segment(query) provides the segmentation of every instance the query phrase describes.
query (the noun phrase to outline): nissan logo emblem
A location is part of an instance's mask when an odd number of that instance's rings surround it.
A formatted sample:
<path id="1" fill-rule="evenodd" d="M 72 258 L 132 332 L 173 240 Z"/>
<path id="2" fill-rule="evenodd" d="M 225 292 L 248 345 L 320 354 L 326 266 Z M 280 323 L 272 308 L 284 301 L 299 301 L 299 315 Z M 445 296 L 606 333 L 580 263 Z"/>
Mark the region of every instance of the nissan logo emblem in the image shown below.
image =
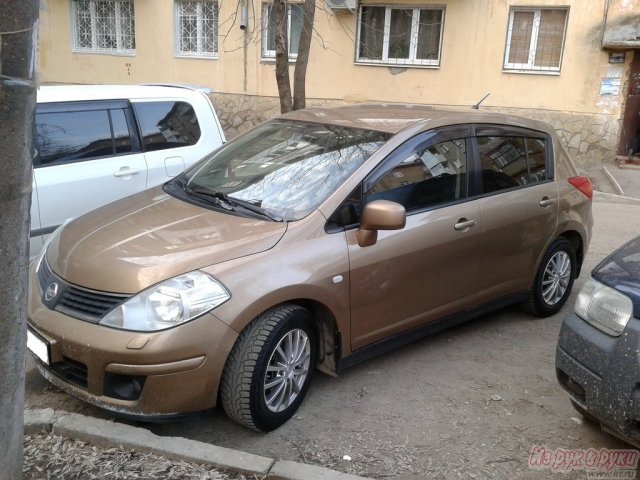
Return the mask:
<path id="1" fill-rule="evenodd" d="M 52 282 L 47 288 L 45 291 L 44 297 L 46 301 L 50 301 L 56 297 L 58 293 L 59 287 L 58 283 L 56 282 Z"/>

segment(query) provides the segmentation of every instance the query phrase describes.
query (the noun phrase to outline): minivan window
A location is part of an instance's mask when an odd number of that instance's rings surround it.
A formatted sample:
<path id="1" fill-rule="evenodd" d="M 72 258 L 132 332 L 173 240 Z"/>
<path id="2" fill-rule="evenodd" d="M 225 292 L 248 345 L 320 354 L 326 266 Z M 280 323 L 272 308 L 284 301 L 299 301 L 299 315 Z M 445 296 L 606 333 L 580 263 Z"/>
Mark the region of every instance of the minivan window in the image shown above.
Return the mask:
<path id="1" fill-rule="evenodd" d="M 135 102 L 134 106 L 140 125 L 142 133 L 144 150 L 149 151 L 168 149 L 196 144 L 201 135 L 201 131 L 196 114 L 192 106 L 188 103 L 180 101 L 154 101 L 152 102 Z"/>
<path id="2" fill-rule="evenodd" d="M 115 154 L 108 109 L 100 110 L 59 112 L 36 113 L 36 130 L 39 165 L 43 166 L 80 161 Z"/>
<path id="3" fill-rule="evenodd" d="M 285 120 L 274 120 L 260 126 L 219 150 L 210 157 L 178 178 L 187 195 L 227 196 L 231 200 L 236 199 L 260 208 L 269 215 L 287 220 L 297 220 L 306 216 L 321 203 L 381 146 L 392 136 L 387 133 L 362 129 L 308 122 L 297 122 Z"/>
<path id="4" fill-rule="evenodd" d="M 488 193 L 511 188 L 529 185 L 546 179 L 546 149 L 544 140 L 535 138 L 500 136 L 477 137 L 478 149 L 481 163 L 483 192 Z"/>
<path id="5" fill-rule="evenodd" d="M 421 145 L 404 157 L 387 173 L 370 188 L 366 195 L 366 202 L 381 199 L 389 200 L 399 203 L 404 206 L 407 212 L 463 199 L 467 196 L 467 161 L 465 139 L 455 139 L 427 146 Z"/>
<path id="6" fill-rule="evenodd" d="M 110 112 L 112 124 L 115 150 L 116 153 L 126 153 L 131 152 L 132 148 L 131 140 L 131 136 L 128 124 L 126 120 L 124 109 L 112 109 Z"/>

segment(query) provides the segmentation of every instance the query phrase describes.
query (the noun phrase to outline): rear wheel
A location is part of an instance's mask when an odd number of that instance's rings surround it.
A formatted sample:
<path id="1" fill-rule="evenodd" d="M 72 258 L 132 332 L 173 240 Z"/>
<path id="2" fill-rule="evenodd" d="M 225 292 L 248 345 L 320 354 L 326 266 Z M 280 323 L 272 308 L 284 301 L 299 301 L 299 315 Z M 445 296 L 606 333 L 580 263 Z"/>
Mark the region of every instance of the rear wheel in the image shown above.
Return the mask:
<path id="1" fill-rule="evenodd" d="M 271 431 L 284 423 L 295 413 L 302 401 L 310 384 L 315 365 L 316 353 L 316 339 L 311 312 L 297 305 L 282 305 L 266 312 L 257 317 L 240 335 L 230 354 L 224 369 L 221 384 L 221 399 L 224 410 L 231 419 L 254 430 Z"/>
<path id="2" fill-rule="evenodd" d="M 549 247 L 545 253 L 535 278 L 534 284 L 524 305 L 525 310 L 533 314 L 544 317 L 557 313 L 563 306 L 570 295 L 576 271 L 576 256 L 573 244 L 566 237 L 558 237 Z"/>

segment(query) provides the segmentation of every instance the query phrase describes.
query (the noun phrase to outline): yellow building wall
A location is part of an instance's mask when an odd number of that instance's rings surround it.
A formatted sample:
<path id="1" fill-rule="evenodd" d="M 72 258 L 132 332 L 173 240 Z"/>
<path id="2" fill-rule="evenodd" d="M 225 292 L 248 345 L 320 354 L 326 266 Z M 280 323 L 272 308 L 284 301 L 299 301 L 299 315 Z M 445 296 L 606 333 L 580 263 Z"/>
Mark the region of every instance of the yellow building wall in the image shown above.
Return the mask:
<path id="1" fill-rule="evenodd" d="M 365 2 L 389 5 L 444 5 L 446 9 L 440 66 L 435 68 L 371 66 L 355 64 L 357 14 L 331 12 L 318 0 L 315 25 L 316 33 L 311 48 L 307 77 L 307 98 L 340 102 L 403 102 L 445 105 L 472 105 L 490 92 L 482 106 L 489 108 L 537 110 L 579 115 L 604 115 L 616 122 L 620 118 L 624 100 L 624 91 L 616 96 L 600 96 L 600 83 L 604 77 L 620 76 L 624 84 L 631 57 L 628 53 L 624 65 L 610 65 L 608 53 L 600 48 L 606 0 L 424 0 L 419 2 L 391 0 Z M 218 59 L 179 58 L 174 53 L 174 9 L 172 0 L 135 0 L 136 52 L 131 56 L 72 52 L 70 0 L 43 0 L 41 10 L 39 71 L 41 83 L 190 83 L 209 86 L 218 93 L 267 97 L 277 97 L 273 62 L 261 60 L 260 1 L 249 2 L 249 27 L 244 31 L 239 28 L 238 1 L 220 1 Z M 509 12 L 511 6 L 570 6 L 564 51 L 560 74 L 505 73 L 503 67 Z M 614 0 L 613 7 L 616 11 L 637 9 L 640 0 Z M 567 144 L 576 131 L 565 134 Z M 587 125 L 580 140 L 589 132 Z M 233 16 L 237 11 L 238 16 L 234 25 Z M 580 148 L 573 137 L 576 151 Z"/>

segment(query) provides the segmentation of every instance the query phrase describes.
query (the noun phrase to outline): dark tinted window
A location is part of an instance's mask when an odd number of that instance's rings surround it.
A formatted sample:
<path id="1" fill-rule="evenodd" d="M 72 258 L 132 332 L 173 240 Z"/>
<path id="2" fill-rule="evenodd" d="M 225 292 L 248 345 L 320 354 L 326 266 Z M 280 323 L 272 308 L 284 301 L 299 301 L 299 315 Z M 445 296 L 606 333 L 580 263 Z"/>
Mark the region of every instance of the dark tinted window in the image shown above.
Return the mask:
<path id="1" fill-rule="evenodd" d="M 79 161 L 131 152 L 132 148 L 131 136 L 124 109 L 120 108 L 109 109 L 75 110 L 59 112 L 37 112 L 36 117 L 36 128 L 39 165 L 52 165 Z"/>
<path id="2" fill-rule="evenodd" d="M 113 130 L 115 153 L 124 153 L 131 152 L 132 148 L 129 127 L 126 120 L 124 109 L 114 109 L 110 111 Z"/>
<path id="3" fill-rule="evenodd" d="M 201 133 L 195 112 L 190 104 L 183 102 L 163 101 L 161 102 L 147 102 L 134 104 L 142 132 L 144 149 L 149 151 L 166 149 L 196 144 Z"/>
<path id="4" fill-rule="evenodd" d="M 483 191 L 487 193 L 515 187 L 526 186 L 546 179 L 546 154 L 545 141 L 541 139 L 501 136 L 478 137 L 478 148 L 481 162 Z"/>
<path id="5" fill-rule="evenodd" d="M 467 166 L 466 147 L 464 139 L 454 139 L 425 147 L 421 146 L 415 149 L 402 159 L 387 173 L 371 187 L 367 193 L 367 202 L 379 199 L 389 200 L 402 204 L 407 211 L 415 210 L 463 199 L 467 196 Z"/>
<path id="6" fill-rule="evenodd" d="M 36 116 L 37 143 L 40 165 L 71 162 L 113 154 L 114 149 L 109 119 L 107 110 L 94 110 L 92 111 L 83 111 L 52 113 L 41 113 Z"/>

